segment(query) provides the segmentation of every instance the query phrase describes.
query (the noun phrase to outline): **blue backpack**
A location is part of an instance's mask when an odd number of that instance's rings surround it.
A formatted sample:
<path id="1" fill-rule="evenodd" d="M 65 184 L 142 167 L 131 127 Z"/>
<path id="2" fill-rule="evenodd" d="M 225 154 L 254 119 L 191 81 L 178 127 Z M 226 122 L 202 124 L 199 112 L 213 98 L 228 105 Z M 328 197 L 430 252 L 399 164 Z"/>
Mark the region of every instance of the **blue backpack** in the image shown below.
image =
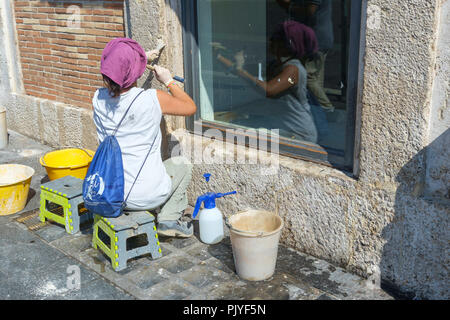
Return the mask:
<path id="1" fill-rule="evenodd" d="M 115 135 L 117 131 L 132 105 L 137 98 L 143 91 L 141 91 L 134 99 L 126 111 L 112 135 L 108 135 L 99 146 L 90 165 L 83 184 L 83 196 L 85 208 L 91 212 L 104 217 L 115 218 L 121 215 L 126 206 L 126 202 L 137 179 L 149 155 L 158 134 L 156 134 L 149 151 L 134 181 L 126 198 L 124 200 L 124 173 L 121 149 Z"/>

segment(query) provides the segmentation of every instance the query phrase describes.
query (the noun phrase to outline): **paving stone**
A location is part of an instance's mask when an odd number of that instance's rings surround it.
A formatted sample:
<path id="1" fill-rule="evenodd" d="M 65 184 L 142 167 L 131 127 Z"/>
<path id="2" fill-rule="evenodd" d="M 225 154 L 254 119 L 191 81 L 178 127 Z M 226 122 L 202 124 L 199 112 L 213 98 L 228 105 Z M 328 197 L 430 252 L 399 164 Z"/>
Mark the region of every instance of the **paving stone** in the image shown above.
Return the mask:
<path id="1" fill-rule="evenodd" d="M 168 279 L 164 277 L 157 274 L 156 275 L 152 275 L 148 276 L 140 282 L 136 284 L 141 288 L 143 289 L 147 289 L 152 286 L 161 282 L 165 280 L 167 280 Z"/>
<path id="2" fill-rule="evenodd" d="M 188 296 L 183 299 L 186 300 L 191 300 L 198 301 L 209 300 L 208 294 L 200 293 L 195 293 L 193 294 Z"/>
<path id="3" fill-rule="evenodd" d="M 286 247 L 280 244 L 278 248 L 277 260 L 277 264 L 283 267 L 284 270 L 291 272 L 296 272 L 300 269 L 311 272 L 316 271 L 316 267 L 312 264 L 315 260 L 305 255 L 301 254 Z"/>
<path id="4" fill-rule="evenodd" d="M 172 252 L 165 243 L 160 243 L 160 245 L 162 253 L 162 257 L 164 257 L 169 256 Z"/>
<path id="5" fill-rule="evenodd" d="M 163 281 L 167 280 L 172 276 L 166 272 L 164 269 L 160 268 L 159 269 L 155 267 L 148 267 L 143 271 L 137 274 L 134 274 L 132 280 L 139 288 L 143 289 L 147 289 Z"/>
<path id="6" fill-rule="evenodd" d="M 214 267 L 226 273 L 231 274 L 235 274 L 236 272 L 235 268 L 234 261 L 228 259 L 228 260 L 224 262 L 216 258 L 213 257 L 203 262 L 209 265 Z"/>
<path id="7" fill-rule="evenodd" d="M 267 283 L 267 292 L 271 295 L 273 299 L 305 300 L 309 300 L 316 299 L 322 292 L 316 288 L 302 281 L 290 274 L 288 274 L 275 270 L 274 275 L 270 278 L 264 281 L 262 281 L 263 285 Z"/>
<path id="8" fill-rule="evenodd" d="M 235 284 L 241 284 L 238 289 L 234 288 L 227 294 L 234 294 L 238 293 L 238 299 L 244 298 L 245 299 L 265 299 L 288 300 L 290 297 L 289 288 L 279 281 L 273 280 L 272 278 L 264 281 L 248 281 L 242 280 L 234 281 Z M 240 292 L 241 287 L 245 287 L 245 291 Z M 230 295 L 229 297 L 225 297 L 225 299 L 234 299 Z M 225 287 L 225 291 L 222 291 L 222 294 L 226 293 L 227 287 Z"/>
<path id="9" fill-rule="evenodd" d="M 15 222 L 11 222 L 7 224 L 0 224 L 0 241 L 2 245 L 9 244 L 24 243 L 28 243 L 31 241 L 35 241 L 39 238 L 37 236 L 30 232 L 28 230 L 25 226 Z"/>
<path id="10" fill-rule="evenodd" d="M 73 276 L 74 272 L 68 272 L 68 266 L 77 266 L 80 273 L 80 285 L 82 286 L 91 282 L 99 279 L 98 274 L 87 269 L 79 264 L 79 262 L 69 257 L 65 257 L 55 261 L 51 264 L 44 265 L 39 268 L 27 269 L 20 268 L 19 264 L 14 274 L 9 276 L 6 281 L 0 278 L 1 287 L 14 288 L 25 288 L 25 292 L 22 290 L 14 290 L 6 296 L 9 299 L 63 299 L 72 291 L 67 286 L 69 276 Z"/>
<path id="11" fill-rule="evenodd" d="M 0 216 L 0 225 L 5 224 L 7 224 L 11 222 L 12 220 L 12 216 Z"/>
<path id="12" fill-rule="evenodd" d="M 331 273 L 329 279 L 335 281 L 339 283 L 339 288 L 340 294 L 334 293 L 333 296 L 339 299 L 358 299 L 381 300 L 388 300 L 393 298 L 384 291 L 378 287 L 374 285 L 369 280 L 363 279 L 340 268 L 335 268 L 335 271 Z M 329 266 L 327 269 L 330 270 Z"/>
<path id="13" fill-rule="evenodd" d="M 179 276 L 184 280 L 195 286 L 195 287 L 202 288 L 212 285 L 214 283 L 228 280 L 229 276 L 225 273 L 217 269 L 210 267 L 206 265 L 198 265 L 184 272 Z"/>
<path id="14" fill-rule="evenodd" d="M 150 299 L 161 300 L 179 300 L 184 299 L 192 294 L 187 285 L 184 285 L 174 282 L 165 281 L 153 286 L 147 291 L 146 291 Z"/>
<path id="15" fill-rule="evenodd" d="M 47 242 L 51 242 L 61 238 L 67 235 L 65 228 L 63 226 L 56 224 L 51 223 L 40 229 L 35 232 L 36 234 Z"/>
<path id="16" fill-rule="evenodd" d="M 118 274 L 128 276 L 126 275 L 135 274 L 147 266 L 156 263 L 153 261 L 157 261 L 151 258 L 151 254 L 146 254 L 127 260 L 127 265 L 126 269 L 120 271 L 116 271 Z M 110 266 L 111 270 L 113 270 L 111 265 L 110 263 L 110 259 L 105 255 L 106 258 Z"/>
<path id="17" fill-rule="evenodd" d="M 134 297 L 117 288 L 120 282 L 120 287 L 126 287 L 123 283 L 124 276 L 114 271 L 111 267 L 109 260 L 100 252 L 92 248 L 79 254 L 78 258 L 82 264 L 87 266 L 92 273 L 97 276 L 98 281 L 94 279 L 83 284 L 83 277 L 82 282 L 81 290 L 77 291 L 78 290 L 67 292 L 63 297 L 59 296 L 55 299 L 90 299 L 123 300 L 134 299 Z M 126 279 L 128 283 L 131 280 Z M 87 274 L 84 278 L 88 276 Z"/>
<path id="18" fill-rule="evenodd" d="M 108 268 L 112 271 L 110 259 L 100 251 L 93 248 L 90 248 L 80 253 L 77 257 L 81 262 L 96 272 L 100 273 L 102 276 L 106 272 Z"/>
<path id="19" fill-rule="evenodd" d="M 194 266 L 194 264 L 191 260 L 184 256 L 174 256 L 170 258 L 172 259 L 168 259 L 163 262 L 158 263 L 158 267 L 159 266 L 165 269 L 174 274 L 176 274 L 186 270 Z"/>
<path id="20" fill-rule="evenodd" d="M 63 297 L 61 299 L 94 300 L 135 300 L 134 297 L 113 285 L 109 283 L 102 280 L 97 280 L 81 286 L 80 290 L 74 290 L 70 291 Z"/>
<path id="21" fill-rule="evenodd" d="M 226 241 L 223 241 L 218 244 L 213 245 L 209 245 L 207 248 L 208 253 L 213 257 L 221 262 L 224 266 L 218 268 L 221 270 L 227 272 L 226 269 L 232 270 L 234 273 L 235 269 L 235 266 L 232 248 L 231 244 L 224 239 Z"/>
<path id="22" fill-rule="evenodd" d="M 33 300 L 42 299 L 46 296 L 40 294 L 40 289 L 43 285 L 41 281 L 37 276 L 36 271 L 27 271 L 23 270 L 18 272 L 14 275 L 16 276 L 6 275 L 0 272 L 0 292 L 2 299 L 13 300 Z"/>
<path id="23" fill-rule="evenodd" d="M 311 287 L 306 286 L 307 288 L 298 284 L 284 283 L 283 286 L 285 286 L 288 291 L 289 296 L 288 299 L 291 300 L 312 300 L 316 299 L 319 294 L 321 293 L 318 289 Z"/>
<path id="24" fill-rule="evenodd" d="M 133 282 L 129 279 L 125 277 L 115 277 L 113 280 L 107 279 L 109 281 L 119 288 L 130 294 L 130 295 L 136 299 L 141 300 L 147 300 L 149 299 L 148 294 L 146 294 L 145 290 L 139 287 Z"/>
<path id="25" fill-rule="evenodd" d="M 64 251 L 73 256 L 77 255 L 82 251 L 84 251 L 92 247 L 92 234 L 87 234 L 77 233 L 73 235 L 67 234 L 63 237 L 58 239 L 51 242 L 51 244 L 59 249 Z"/>
<path id="26" fill-rule="evenodd" d="M 57 261 L 53 264 L 49 266 L 45 266 L 37 270 L 39 274 L 47 275 L 52 278 L 56 280 L 61 280 L 65 284 L 68 276 L 73 275 L 73 272 L 68 268 L 75 266 L 79 268 L 80 272 L 80 282 L 81 284 L 95 280 L 99 279 L 99 275 L 92 271 L 87 269 L 77 260 L 71 257 L 66 256 L 61 259 Z"/>
<path id="27" fill-rule="evenodd" d="M 147 257 L 143 256 L 128 260 L 126 269 L 119 271 L 114 270 L 111 265 L 110 259 L 102 252 L 91 247 L 90 249 L 83 251 L 78 258 L 84 264 L 91 269 L 96 272 L 109 281 L 119 287 L 133 293 L 134 296 L 140 299 L 146 299 L 148 298 L 141 288 L 140 289 L 133 280 L 140 278 L 136 275 L 150 268 L 154 262 Z"/>
<path id="28" fill-rule="evenodd" d="M 277 260 L 277 268 L 280 272 L 284 272 L 290 274 L 304 282 L 309 283 L 316 288 L 334 295 L 339 295 L 346 297 L 348 294 L 339 289 L 340 285 L 338 282 L 331 280 L 330 276 L 331 274 L 327 267 L 329 264 L 324 261 L 319 260 L 297 252 L 280 245 L 279 248 Z M 321 262 L 319 264 L 314 262 Z"/>
<path id="29" fill-rule="evenodd" d="M 22 300 L 33 299 L 30 295 L 29 289 L 22 285 L 18 285 L 14 282 L 12 282 L 10 278 L 5 275 L 4 273 L 0 272 L 0 295 L 1 299 L 6 300 Z"/>
<path id="30" fill-rule="evenodd" d="M 336 300 L 332 298 L 325 294 L 323 294 L 319 296 L 316 300 Z"/>
<path id="31" fill-rule="evenodd" d="M 0 270 L 9 276 L 20 276 L 20 272 L 33 272 L 39 268 L 51 265 L 66 255 L 57 250 L 48 246 L 46 243 L 38 238 L 36 240 L 32 240 L 28 243 L 19 242 L 11 244 L 12 243 L 3 243 L 0 247 Z"/>
<path id="32" fill-rule="evenodd" d="M 143 292 L 132 280 L 134 276 L 142 270 L 143 266 L 136 262 L 126 269 L 119 272 L 114 271 L 108 258 L 102 254 L 103 253 L 94 249 L 90 249 L 82 253 L 79 257 L 80 261 L 90 269 L 98 273 L 99 275 L 115 285 L 133 294 L 135 297 L 144 299 L 147 297 Z"/>
<path id="33" fill-rule="evenodd" d="M 208 259 L 211 258 L 211 254 L 208 252 L 208 248 L 205 246 L 199 246 L 186 250 L 186 253 L 198 259 L 203 261 Z"/>
<path id="34" fill-rule="evenodd" d="M 167 243 L 179 249 L 185 248 L 197 243 L 197 241 L 195 237 L 183 238 L 174 238 L 160 236 L 160 242 L 163 243 Z"/>
<path id="35" fill-rule="evenodd" d="M 78 267 L 80 278 L 80 288 L 87 286 L 93 281 L 99 280 L 100 278 L 98 274 L 85 268 L 79 262 L 72 258 L 67 257 L 58 261 L 53 265 L 48 268 L 41 268 L 38 277 L 41 281 L 41 285 L 37 291 L 44 299 L 63 299 L 69 297 L 74 294 L 77 295 L 77 290 L 68 288 L 68 279 L 75 275 L 72 269 L 68 269 L 69 267 L 74 268 L 74 266 Z M 71 291 L 75 290 L 75 292 Z"/>
<path id="36" fill-rule="evenodd" d="M 209 291 L 209 299 L 218 300 L 268 300 L 272 299 L 270 295 L 262 291 L 257 291 L 253 286 L 249 286 L 245 283 L 241 281 L 232 281 L 234 282 L 229 282 L 217 284 L 212 287 Z"/>
<path id="37" fill-rule="evenodd" d="M 207 249 L 211 256 L 215 257 L 220 260 L 224 259 L 225 260 L 233 259 L 233 255 L 231 243 L 225 238 L 223 241 L 217 244 L 207 246 L 208 249 Z"/>

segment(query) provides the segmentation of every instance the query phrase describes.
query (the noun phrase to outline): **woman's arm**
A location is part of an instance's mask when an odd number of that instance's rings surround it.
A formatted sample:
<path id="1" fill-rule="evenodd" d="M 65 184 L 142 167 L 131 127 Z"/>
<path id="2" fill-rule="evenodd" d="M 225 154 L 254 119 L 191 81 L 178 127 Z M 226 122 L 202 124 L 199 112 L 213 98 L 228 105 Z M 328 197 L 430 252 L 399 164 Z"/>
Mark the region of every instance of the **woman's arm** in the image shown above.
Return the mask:
<path id="1" fill-rule="evenodd" d="M 240 68 L 236 69 L 236 73 L 240 76 L 250 81 L 258 86 L 265 91 L 267 97 L 272 97 L 277 95 L 287 90 L 298 83 L 298 68 L 293 65 L 289 65 L 284 68 L 282 72 L 269 81 L 264 81 L 258 80 L 258 78 L 252 75 L 245 70 Z M 234 63 L 219 54 L 217 59 L 228 67 L 233 67 Z"/>
<path id="2" fill-rule="evenodd" d="M 168 70 L 162 67 L 158 66 L 153 66 L 153 71 L 157 80 L 169 87 L 171 94 L 165 91 L 157 90 L 157 95 L 161 108 L 162 113 L 166 115 L 190 116 L 196 113 L 197 108 L 194 102 L 189 95 L 184 92 L 173 80 L 172 76 Z"/>
<path id="3" fill-rule="evenodd" d="M 171 94 L 165 91 L 157 90 L 157 96 L 160 103 L 161 109 L 163 114 L 169 115 L 186 116 L 190 116 L 196 113 L 197 108 L 194 102 L 179 86 L 175 84 L 170 85 L 170 90 Z"/>

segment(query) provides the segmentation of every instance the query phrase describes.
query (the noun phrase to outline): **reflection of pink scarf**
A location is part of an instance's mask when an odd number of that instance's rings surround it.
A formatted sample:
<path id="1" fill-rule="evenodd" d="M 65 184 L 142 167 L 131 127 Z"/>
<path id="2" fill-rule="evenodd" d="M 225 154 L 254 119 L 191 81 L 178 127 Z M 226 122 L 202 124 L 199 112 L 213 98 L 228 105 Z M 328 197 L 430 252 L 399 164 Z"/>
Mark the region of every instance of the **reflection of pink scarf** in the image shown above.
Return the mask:
<path id="1" fill-rule="evenodd" d="M 287 42 L 289 43 L 297 58 L 301 58 L 307 55 L 315 54 L 318 50 L 318 42 L 315 33 L 313 29 L 305 25 L 295 21 L 286 21 L 283 23 L 283 27 Z"/>
<path id="2" fill-rule="evenodd" d="M 146 54 L 143 48 L 134 40 L 127 38 L 117 38 L 110 41 L 103 50 L 101 60 L 101 73 L 107 76 L 122 88 L 129 88 L 135 81 L 141 77 L 145 70 L 147 62 Z"/>

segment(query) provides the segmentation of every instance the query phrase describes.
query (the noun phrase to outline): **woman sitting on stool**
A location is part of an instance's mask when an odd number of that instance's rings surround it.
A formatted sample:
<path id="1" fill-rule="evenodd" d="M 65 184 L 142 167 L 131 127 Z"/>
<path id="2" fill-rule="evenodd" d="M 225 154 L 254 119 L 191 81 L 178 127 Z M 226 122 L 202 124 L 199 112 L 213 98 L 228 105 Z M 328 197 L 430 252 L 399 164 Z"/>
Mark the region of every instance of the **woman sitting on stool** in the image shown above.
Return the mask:
<path id="1" fill-rule="evenodd" d="M 125 210 L 130 211 L 150 210 L 161 207 L 161 211 L 157 215 L 157 230 L 160 235 L 188 237 L 193 235 L 193 227 L 191 222 L 186 222 L 181 220 L 184 211 L 188 205 L 186 190 L 190 182 L 192 166 L 185 158 L 177 157 L 162 161 L 161 150 L 162 134 L 160 128 L 162 115 L 190 116 L 196 112 L 196 104 L 181 88 L 177 86 L 168 70 L 155 65 L 154 72 L 155 78 L 169 89 L 170 93 L 154 89 L 145 90 L 137 87 L 137 81 L 143 74 L 148 63 L 146 52 L 136 41 L 126 38 L 116 38 L 108 43 L 103 51 L 101 61 L 101 72 L 106 88 L 101 88 L 96 91 L 93 98 L 94 120 L 100 142 L 108 135 L 112 133 L 132 101 L 137 97 L 115 135 L 122 151 L 124 174 L 124 194 L 127 195 L 131 189 Z M 131 187 L 154 140 L 154 145 L 132 189 Z"/>

